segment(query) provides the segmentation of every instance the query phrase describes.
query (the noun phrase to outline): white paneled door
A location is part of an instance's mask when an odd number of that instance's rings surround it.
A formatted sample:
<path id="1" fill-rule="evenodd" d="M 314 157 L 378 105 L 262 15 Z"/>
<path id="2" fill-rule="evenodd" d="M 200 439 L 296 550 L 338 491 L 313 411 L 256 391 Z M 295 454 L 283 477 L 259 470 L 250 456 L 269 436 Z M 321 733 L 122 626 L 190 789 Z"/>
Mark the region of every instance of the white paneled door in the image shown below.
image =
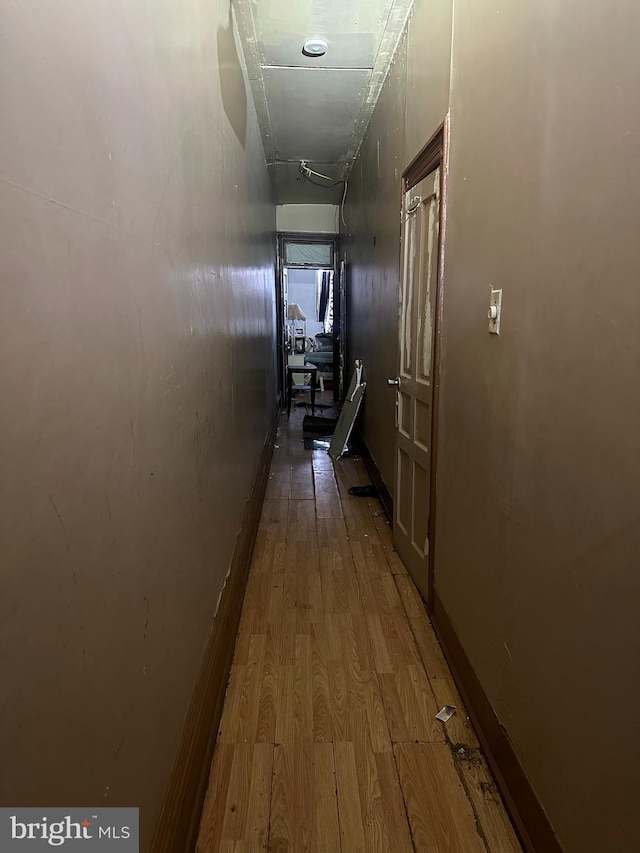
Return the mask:
<path id="1" fill-rule="evenodd" d="M 425 599 L 428 595 L 429 529 L 433 395 L 434 326 L 436 311 L 438 256 L 440 169 L 436 169 L 404 195 L 402 217 L 402 261 L 399 314 L 399 367 L 396 390 L 396 444 L 394 514 L 394 540 L 396 548 Z"/>

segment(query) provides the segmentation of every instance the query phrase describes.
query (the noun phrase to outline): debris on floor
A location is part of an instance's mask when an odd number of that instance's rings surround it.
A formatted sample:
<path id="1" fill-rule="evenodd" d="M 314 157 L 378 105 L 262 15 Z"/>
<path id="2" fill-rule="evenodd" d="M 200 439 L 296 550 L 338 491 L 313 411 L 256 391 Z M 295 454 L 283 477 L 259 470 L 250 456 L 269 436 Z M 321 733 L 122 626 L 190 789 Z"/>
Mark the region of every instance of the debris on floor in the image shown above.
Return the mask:
<path id="1" fill-rule="evenodd" d="M 328 451 L 330 444 L 331 436 L 318 436 L 314 437 L 310 436 L 305 436 L 303 439 L 304 448 L 308 450 L 323 450 Z"/>
<path id="2" fill-rule="evenodd" d="M 447 722 L 456 712 L 457 710 L 456 706 L 449 705 L 445 705 L 439 712 L 435 718 L 443 722 Z"/>
<path id="3" fill-rule="evenodd" d="M 302 400 L 298 400 L 295 404 L 296 407 L 303 408 L 312 408 L 311 400 L 303 399 Z M 314 409 L 320 409 L 320 410 L 332 408 L 331 404 L 327 404 L 315 402 L 313 406 Z"/>

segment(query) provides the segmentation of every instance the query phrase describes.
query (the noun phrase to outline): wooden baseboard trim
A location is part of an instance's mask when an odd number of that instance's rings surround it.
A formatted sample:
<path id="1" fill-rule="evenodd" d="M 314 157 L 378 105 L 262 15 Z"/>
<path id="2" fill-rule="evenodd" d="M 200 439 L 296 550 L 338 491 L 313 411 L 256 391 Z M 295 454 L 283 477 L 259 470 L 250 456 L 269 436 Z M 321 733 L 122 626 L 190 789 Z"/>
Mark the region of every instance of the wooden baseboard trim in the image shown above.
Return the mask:
<path id="1" fill-rule="evenodd" d="M 279 414 L 277 405 L 274 410 L 251 494 L 246 506 L 241 529 L 234 552 L 229 576 L 220 601 L 204 655 L 201 668 L 188 711 L 178 753 L 156 827 L 151 847 L 152 853 L 191 853 L 195 848 L 201 813 L 207 786 L 209 772 L 240 620 L 242 605 L 271 463 Z"/>
<path id="2" fill-rule="evenodd" d="M 372 482 L 378 492 L 378 496 L 386 515 L 390 525 L 393 526 L 393 499 L 381 475 L 377 465 L 368 448 L 361 434 L 357 432 L 356 439 L 356 444 Z"/>
<path id="3" fill-rule="evenodd" d="M 524 848 L 530 853 L 562 853 L 562 849 L 549 820 L 532 787 L 518 759 L 513 746 L 504 728 L 500 723 L 466 654 L 436 590 L 434 589 L 430 609 L 432 623 L 496 780 L 506 805 Z"/>

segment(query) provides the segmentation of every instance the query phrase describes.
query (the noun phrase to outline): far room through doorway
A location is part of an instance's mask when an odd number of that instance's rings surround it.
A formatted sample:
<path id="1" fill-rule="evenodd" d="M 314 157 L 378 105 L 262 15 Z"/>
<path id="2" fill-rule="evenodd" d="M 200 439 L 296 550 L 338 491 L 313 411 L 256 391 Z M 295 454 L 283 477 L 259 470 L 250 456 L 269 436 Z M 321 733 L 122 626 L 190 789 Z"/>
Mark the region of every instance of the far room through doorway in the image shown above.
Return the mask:
<path id="1" fill-rule="evenodd" d="M 313 235 L 295 236 L 280 234 L 279 239 L 279 258 L 280 264 L 278 312 L 281 331 L 279 335 L 279 358 L 281 369 L 281 390 L 285 389 L 284 380 L 287 367 L 309 365 L 316 367 L 321 390 L 332 390 L 335 401 L 340 401 L 343 383 L 343 362 L 339 279 L 336 268 L 337 250 L 337 238 Z M 305 374 L 295 374 L 294 383 L 301 385 L 308 384 Z"/>

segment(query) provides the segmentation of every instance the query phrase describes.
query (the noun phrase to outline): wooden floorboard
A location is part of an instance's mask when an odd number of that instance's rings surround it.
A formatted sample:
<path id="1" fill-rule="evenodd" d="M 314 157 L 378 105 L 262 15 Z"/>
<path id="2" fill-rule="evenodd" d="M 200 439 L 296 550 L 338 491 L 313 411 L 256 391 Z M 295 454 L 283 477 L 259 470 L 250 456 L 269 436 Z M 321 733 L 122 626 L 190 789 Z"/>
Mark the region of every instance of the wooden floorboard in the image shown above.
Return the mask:
<path id="1" fill-rule="evenodd" d="M 297 410 L 281 424 L 244 603 L 238 638 L 212 765 L 197 847 L 198 853 L 269 851 L 275 853 L 379 851 L 457 853 L 514 853 L 521 850 L 417 591 L 393 547 L 391 531 L 378 500 L 352 497 L 347 489 L 370 482 L 359 458 L 345 458 L 334 465 L 323 450 L 304 450 L 300 425 L 304 412 Z M 442 704 L 456 704 L 458 713 L 445 725 L 434 718 Z"/>
<path id="2" fill-rule="evenodd" d="M 414 847 L 417 853 L 436 851 L 443 853 L 486 853 L 486 848 L 476 826 L 472 807 L 456 771 L 453 757 L 446 744 L 412 743 L 400 743 L 393 746 L 402 789 L 408 813 Z"/>

